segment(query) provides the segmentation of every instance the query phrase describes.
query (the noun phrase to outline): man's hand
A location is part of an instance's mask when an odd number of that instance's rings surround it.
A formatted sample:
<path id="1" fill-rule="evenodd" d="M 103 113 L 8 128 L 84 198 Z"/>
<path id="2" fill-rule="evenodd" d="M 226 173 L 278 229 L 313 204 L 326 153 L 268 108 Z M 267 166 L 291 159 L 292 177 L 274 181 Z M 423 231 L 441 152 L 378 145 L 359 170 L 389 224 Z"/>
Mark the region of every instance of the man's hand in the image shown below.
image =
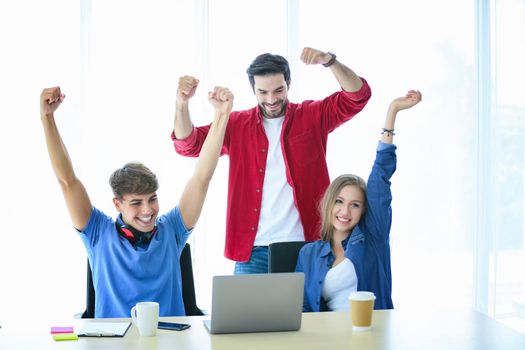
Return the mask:
<path id="1" fill-rule="evenodd" d="M 403 97 L 399 97 L 395 99 L 391 102 L 391 106 L 395 111 L 399 111 L 410 108 L 414 106 L 420 102 L 422 98 L 422 96 L 420 92 L 416 90 L 411 90 Z"/>
<path id="2" fill-rule="evenodd" d="M 41 117 L 49 116 L 53 114 L 60 105 L 65 98 L 65 94 L 61 93 L 60 87 L 53 87 L 51 88 L 47 88 L 43 90 L 40 96 L 40 109 Z"/>
<path id="3" fill-rule="evenodd" d="M 199 83 L 199 80 L 194 77 L 190 76 L 181 76 L 179 80 L 177 92 L 177 103 L 187 103 L 194 95 L 196 90 Z"/>
<path id="4" fill-rule="evenodd" d="M 216 86 L 213 91 L 208 92 L 208 99 L 216 111 L 228 114 L 231 112 L 233 104 L 234 96 L 228 88 L 222 87 L 218 87 Z"/>
<path id="5" fill-rule="evenodd" d="M 332 57 L 333 56 L 329 54 L 312 48 L 306 47 L 304 47 L 302 52 L 300 58 L 302 62 L 308 65 L 317 64 L 325 64 L 329 62 Z"/>

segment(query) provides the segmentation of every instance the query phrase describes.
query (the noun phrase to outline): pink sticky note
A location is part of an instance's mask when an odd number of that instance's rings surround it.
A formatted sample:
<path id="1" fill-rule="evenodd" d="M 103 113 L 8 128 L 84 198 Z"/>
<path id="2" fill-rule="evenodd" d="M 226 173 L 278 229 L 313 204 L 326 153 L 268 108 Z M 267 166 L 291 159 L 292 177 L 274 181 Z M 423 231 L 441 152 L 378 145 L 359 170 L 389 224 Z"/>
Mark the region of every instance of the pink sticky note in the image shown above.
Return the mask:
<path id="1" fill-rule="evenodd" d="M 72 333 L 74 332 L 74 328 L 72 327 L 51 327 L 51 334 L 57 334 Z"/>

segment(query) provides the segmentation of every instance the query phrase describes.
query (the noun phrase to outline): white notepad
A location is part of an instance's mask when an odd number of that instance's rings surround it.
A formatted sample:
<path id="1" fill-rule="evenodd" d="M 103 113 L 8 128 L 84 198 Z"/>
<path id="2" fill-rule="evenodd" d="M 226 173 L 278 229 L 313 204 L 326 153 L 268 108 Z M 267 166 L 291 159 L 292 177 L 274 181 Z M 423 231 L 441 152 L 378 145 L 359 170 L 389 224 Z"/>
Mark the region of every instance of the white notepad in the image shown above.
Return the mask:
<path id="1" fill-rule="evenodd" d="M 123 337 L 129 328 L 132 322 L 89 322 L 84 324 L 81 330 L 77 335 L 85 337 Z"/>

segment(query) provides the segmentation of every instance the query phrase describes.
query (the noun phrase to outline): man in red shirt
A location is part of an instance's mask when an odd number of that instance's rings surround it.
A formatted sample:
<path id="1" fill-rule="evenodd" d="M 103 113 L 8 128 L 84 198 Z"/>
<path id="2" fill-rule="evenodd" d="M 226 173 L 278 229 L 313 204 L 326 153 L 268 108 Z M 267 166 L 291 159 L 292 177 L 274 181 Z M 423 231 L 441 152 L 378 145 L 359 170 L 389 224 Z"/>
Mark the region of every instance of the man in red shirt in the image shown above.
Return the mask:
<path id="1" fill-rule="evenodd" d="M 334 53 L 321 51 L 308 47 L 303 49 L 300 59 L 306 64 L 322 64 L 329 69 L 341 86 L 341 90 L 319 101 L 308 100 L 299 104 L 288 102 L 288 90 L 291 82 L 288 61 L 281 56 L 266 53 L 256 57 L 247 70 L 248 77 L 258 105 L 248 110 L 231 112 L 221 153 L 230 155 L 226 229 L 225 257 L 236 261 L 235 273 L 263 273 L 268 271 L 267 245 L 274 242 L 303 240 L 310 241 L 319 239 L 319 224 L 318 203 L 330 182 L 326 161 L 326 149 L 328 134 L 362 110 L 370 98 L 372 92 L 366 81 L 358 76 L 349 68 L 337 60 Z M 188 104 L 200 81 L 190 75 L 179 78 L 173 138 L 176 153 L 197 158 L 210 126 L 194 127 L 190 118 Z"/>

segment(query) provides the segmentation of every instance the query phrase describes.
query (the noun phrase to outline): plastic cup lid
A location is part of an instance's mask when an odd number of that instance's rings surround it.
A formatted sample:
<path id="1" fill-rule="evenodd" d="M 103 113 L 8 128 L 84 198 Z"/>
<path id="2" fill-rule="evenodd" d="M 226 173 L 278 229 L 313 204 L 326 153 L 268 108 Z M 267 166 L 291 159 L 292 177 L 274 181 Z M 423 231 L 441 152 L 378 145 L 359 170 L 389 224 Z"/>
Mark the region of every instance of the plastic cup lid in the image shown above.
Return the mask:
<path id="1" fill-rule="evenodd" d="M 375 300 L 376 298 L 373 292 L 363 291 L 359 291 L 355 292 L 352 292 L 349 297 L 349 300 L 355 300 L 362 301 Z"/>

